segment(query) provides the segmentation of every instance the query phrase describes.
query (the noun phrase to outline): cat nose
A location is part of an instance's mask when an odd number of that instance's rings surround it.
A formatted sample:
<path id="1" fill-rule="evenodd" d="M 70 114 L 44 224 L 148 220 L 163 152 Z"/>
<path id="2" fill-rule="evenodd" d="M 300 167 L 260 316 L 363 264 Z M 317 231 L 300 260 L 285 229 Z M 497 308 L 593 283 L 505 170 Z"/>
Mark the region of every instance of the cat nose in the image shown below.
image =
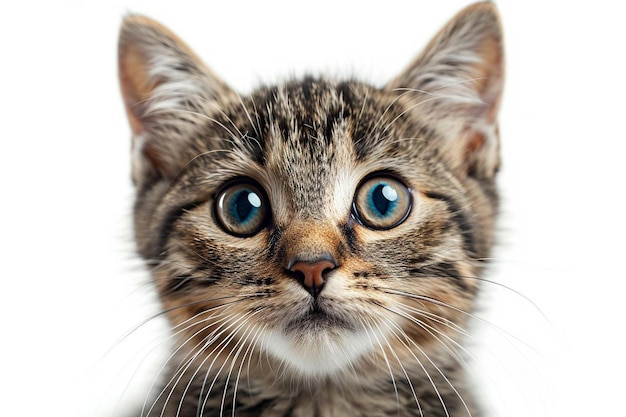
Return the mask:
<path id="1" fill-rule="evenodd" d="M 295 259 L 290 262 L 287 269 L 314 298 L 317 298 L 325 285 L 327 273 L 338 267 L 336 263 L 332 257 L 325 257 L 311 261 Z"/>

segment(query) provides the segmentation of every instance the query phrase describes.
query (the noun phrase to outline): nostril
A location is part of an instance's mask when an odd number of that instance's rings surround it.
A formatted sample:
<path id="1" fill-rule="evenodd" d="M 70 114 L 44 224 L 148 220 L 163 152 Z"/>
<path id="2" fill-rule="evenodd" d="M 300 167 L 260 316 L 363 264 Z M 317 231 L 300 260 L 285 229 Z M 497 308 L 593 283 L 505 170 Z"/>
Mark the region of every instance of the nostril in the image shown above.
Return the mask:
<path id="1" fill-rule="evenodd" d="M 326 259 L 320 259 L 313 261 L 302 261 L 296 260 L 291 262 L 288 269 L 293 277 L 297 279 L 303 287 L 315 297 L 317 297 L 321 291 L 326 281 L 328 273 L 337 267 L 336 263 L 332 260 Z"/>
<path id="2" fill-rule="evenodd" d="M 299 282 L 304 285 L 305 275 L 304 273 L 298 270 L 296 270 L 288 269 L 287 271 L 289 275 L 290 275 L 294 278 Z"/>

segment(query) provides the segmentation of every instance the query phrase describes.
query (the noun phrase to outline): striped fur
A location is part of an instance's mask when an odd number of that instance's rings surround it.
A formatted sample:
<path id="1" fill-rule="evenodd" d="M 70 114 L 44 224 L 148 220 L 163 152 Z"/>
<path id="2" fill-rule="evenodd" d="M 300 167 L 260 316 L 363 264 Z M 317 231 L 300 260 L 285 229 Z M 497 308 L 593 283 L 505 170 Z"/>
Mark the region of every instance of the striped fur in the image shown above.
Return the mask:
<path id="1" fill-rule="evenodd" d="M 239 416 L 480 416 L 463 368 L 465 354 L 463 343 L 491 246 L 497 209 L 496 174 L 499 166 L 497 116 L 503 79 L 503 58 L 500 25 L 494 5 L 478 2 L 453 18 L 409 67 L 385 87 L 377 88 L 354 80 L 340 81 L 310 77 L 276 86 L 264 86 L 247 96 L 240 96 L 221 81 L 172 32 L 146 17 L 130 16 L 124 21 L 120 36 L 119 69 L 123 95 L 133 135 L 133 179 L 136 186 L 135 229 L 138 251 L 147 261 L 177 342 L 164 374 L 155 377 L 161 383 L 139 416 L 214 416 L 228 413 Z M 409 188 L 412 209 L 399 225 L 383 231 L 365 227 L 353 213 L 354 197 L 361 181 L 376 173 L 395 177 Z M 217 197 L 228 183 L 243 179 L 259 186 L 271 213 L 258 233 L 244 237 L 229 234 L 216 220 Z M 323 291 L 315 298 L 290 273 L 290 259 L 318 259 L 328 255 L 338 266 L 326 274 Z"/>

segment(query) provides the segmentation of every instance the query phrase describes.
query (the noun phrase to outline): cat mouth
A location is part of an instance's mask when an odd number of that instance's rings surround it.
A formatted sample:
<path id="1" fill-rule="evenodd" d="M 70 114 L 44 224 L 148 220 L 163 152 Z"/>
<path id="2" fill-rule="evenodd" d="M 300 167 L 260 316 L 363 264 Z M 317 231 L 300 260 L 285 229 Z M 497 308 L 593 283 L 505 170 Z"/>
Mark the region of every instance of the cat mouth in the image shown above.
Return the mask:
<path id="1" fill-rule="evenodd" d="M 348 368 L 350 364 L 375 348 L 372 344 L 370 334 L 364 329 L 355 324 L 346 313 L 337 310 L 322 300 L 321 303 L 313 301 L 293 316 L 288 318 L 285 325 L 280 329 L 268 329 L 266 334 L 267 340 L 266 346 L 269 352 L 281 360 L 286 362 L 296 371 L 306 376 L 320 376 L 331 375 L 341 370 Z"/>
<path id="2" fill-rule="evenodd" d="M 354 331 L 356 330 L 355 326 L 344 318 L 336 314 L 319 304 L 316 299 L 311 305 L 309 309 L 304 313 L 289 321 L 285 328 L 285 332 L 289 333 L 294 332 L 310 331 L 331 330 L 347 330 Z"/>

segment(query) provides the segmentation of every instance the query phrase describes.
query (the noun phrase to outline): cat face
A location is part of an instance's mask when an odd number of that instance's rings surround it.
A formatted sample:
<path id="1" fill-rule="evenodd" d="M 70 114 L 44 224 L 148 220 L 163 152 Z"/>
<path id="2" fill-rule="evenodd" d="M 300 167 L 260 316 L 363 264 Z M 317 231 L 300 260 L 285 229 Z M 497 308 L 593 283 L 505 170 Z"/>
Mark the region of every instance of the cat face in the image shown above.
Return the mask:
<path id="1" fill-rule="evenodd" d="M 135 230 L 139 251 L 152 265 L 155 284 L 179 342 L 179 350 L 209 368 L 258 356 L 276 363 L 295 376 L 314 377 L 353 372 L 356 363 L 368 363 L 367 370 L 394 354 L 400 364 L 438 355 L 463 335 L 465 322 L 474 305 L 482 265 L 490 251 L 497 203 L 494 180 L 499 163 L 496 118 L 502 82 L 501 36 L 492 5 L 482 5 L 461 13 L 435 38 L 420 57 L 397 78 L 381 89 L 358 82 L 308 78 L 273 87 L 262 87 L 248 96 L 239 96 L 215 76 L 177 37 L 158 24 L 143 17 L 129 17 L 123 25 L 120 43 L 120 79 L 134 138 L 133 178 L 136 185 Z"/>

